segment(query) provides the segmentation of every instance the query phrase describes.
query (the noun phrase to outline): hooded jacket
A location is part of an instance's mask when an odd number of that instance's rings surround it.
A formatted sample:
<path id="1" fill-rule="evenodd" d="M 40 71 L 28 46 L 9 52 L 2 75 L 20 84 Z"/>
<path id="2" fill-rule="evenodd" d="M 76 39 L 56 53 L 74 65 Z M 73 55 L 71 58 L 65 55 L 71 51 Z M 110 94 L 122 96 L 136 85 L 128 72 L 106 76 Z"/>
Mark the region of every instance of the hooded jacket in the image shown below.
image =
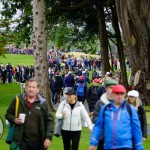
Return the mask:
<path id="1" fill-rule="evenodd" d="M 97 120 L 92 132 L 90 141 L 90 145 L 96 146 L 97 145 L 101 134 L 102 134 L 102 130 L 104 129 L 104 149 L 111 149 L 128 148 L 132 149 L 134 144 L 135 149 L 138 150 L 143 150 L 142 140 L 142 136 L 140 124 L 135 108 L 132 106 L 131 105 L 132 117 L 130 117 L 126 107 L 126 102 L 124 101 L 117 109 L 114 105 L 112 101 L 110 104 L 111 104 L 110 107 L 106 107 L 108 105 L 104 105 L 101 109 Z"/>
<path id="2" fill-rule="evenodd" d="M 102 106 L 110 103 L 110 102 L 107 97 L 107 93 L 104 93 L 96 103 L 95 106 L 93 113 L 92 122 L 95 124 L 98 117 L 99 112 Z"/>
<path id="3" fill-rule="evenodd" d="M 39 105 L 38 108 L 40 112 L 41 110 L 40 116 L 38 116 L 40 121 L 39 124 L 41 136 L 40 138 L 41 140 L 41 150 L 44 150 L 43 144 L 45 139 L 48 138 L 46 139 L 52 140 L 52 138 L 54 130 L 53 128 L 54 124 L 54 119 L 47 104 L 46 105 L 46 100 L 39 95 L 38 96 L 37 100 L 39 101 Z M 23 136 L 24 128 L 24 124 L 20 125 L 15 124 L 14 122 L 15 118 L 15 111 L 16 99 L 15 97 L 8 109 L 5 116 L 7 120 L 11 123 L 16 125 L 15 126 L 15 129 L 13 139 L 16 143 L 20 144 L 22 140 Z M 19 107 L 18 114 L 20 113 L 24 113 L 25 107 L 25 94 L 21 94 L 18 98 L 19 98 Z"/>
<path id="4" fill-rule="evenodd" d="M 84 120 L 87 124 L 90 130 L 91 128 L 91 131 L 93 126 L 87 112 L 83 104 L 82 103 L 77 101 L 73 109 L 72 110 L 67 100 L 61 102 L 56 113 L 56 118 L 58 119 L 62 119 L 63 115 L 62 117 L 62 112 L 65 112 L 66 114 L 66 115 L 63 119 L 62 129 L 68 131 L 81 131 L 82 127 L 82 121 Z"/>

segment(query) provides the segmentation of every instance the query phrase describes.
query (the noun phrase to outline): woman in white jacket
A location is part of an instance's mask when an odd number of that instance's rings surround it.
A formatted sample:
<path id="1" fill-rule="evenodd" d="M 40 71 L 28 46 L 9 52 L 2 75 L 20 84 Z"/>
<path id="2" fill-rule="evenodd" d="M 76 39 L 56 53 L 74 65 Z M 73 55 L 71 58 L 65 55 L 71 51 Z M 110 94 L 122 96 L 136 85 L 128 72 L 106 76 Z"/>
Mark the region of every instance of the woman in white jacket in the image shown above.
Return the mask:
<path id="1" fill-rule="evenodd" d="M 64 101 L 62 101 L 58 108 L 57 113 L 56 111 L 56 116 L 58 119 L 62 119 L 63 117 L 62 129 L 61 133 L 62 133 L 63 144 L 64 146 L 64 150 L 70 150 L 72 147 L 72 150 L 78 150 L 80 138 L 82 127 L 82 120 L 86 122 L 90 130 L 92 130 L 92 124 L 87 112 L 85 109 L 84 105 L 80 102 L 77 101 L 77 97 L 75 91 L 74 92 L 73 88 L 66 88 L 64 92 L 65 92 L 66 96 L 67 99 Z M 71 144 L 72 142 L 72 146 Z"/>

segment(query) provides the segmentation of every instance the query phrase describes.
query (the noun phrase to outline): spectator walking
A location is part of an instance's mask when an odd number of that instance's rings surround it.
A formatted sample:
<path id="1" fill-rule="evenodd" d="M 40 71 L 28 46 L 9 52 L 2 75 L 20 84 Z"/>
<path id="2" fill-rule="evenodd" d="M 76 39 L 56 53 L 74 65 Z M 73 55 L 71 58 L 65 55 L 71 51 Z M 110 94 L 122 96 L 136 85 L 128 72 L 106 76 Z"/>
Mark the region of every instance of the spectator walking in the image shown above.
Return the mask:
<path id="1" fill-rule="evenodd" d="M 75 92 L 73 88 L 66 88 L 64 92 L 66 95 L 66 100 L 62 101 L 60 104 L 56 113 L 56 117 L 59 119 L 61 119 L 63 118 L 62 130 L 61 130 L 63 142 L 64 148 L 64 150 L 78 150 L 79 143 L 81 134 L 82 126 L 82 120 L 84 120 L 87 124 L 90 130 L 92 130 L 92 124 L 87 112 L 83 104 L 77 100 L 77 97 Z"/>
<path id="2" fill-rule="evenodd" d="M 102 95 L 95 105 L 95 107 L 93 113 L 92 122 L 95 124 L 97 120 L 99 112 L 102 106 L 105 105 L 109 104 L 112 100 L 113 99 L 112 94 L 112 89 L 114 85 L 118 84 L 118 82 L 112 79 L 111 79 L 107 81 L 106 81 L 104 86 L 105 86 L 106 93 L 102 94 Z M 102 150 L 104 145 L 104 135 L 101 135 L 98 145 L 97 150 Z"/>
<path id="3" fill-rule="evenodd" d="M 78 101 L 82 102 L 84 104 L 86 96 L 87 86 L 86 82 L 85 84 L 84 81 L 84 76 L 80 76 L 78 80 L 76 85 L 75 86 L 76 94 L 78 98 Z"/>
<path id="4" fill-rule="evenodd" d="M 13 100 L 7 111 L 5 116 L 7 120 L 11 123 L 15 125 L 14 135 L 13 138 L 13 142 L 11 143 L 15 142 L 20 145 L 20 150 L 43 150 L 48 148 L 50 144 L 52 139 L 53 131 L 54 119 L 47 104 L 45 99 L 43 98 L 38 94 L 40 89 L 38 83 L 35 79 L 31 79 L 27 82 L 26 87 L 26 93 L 21 94 L 19 97 L 19 110 L 18 114 L 23 112 L 26 116 L 25 121 L 23 124 L 21 119 L 19 117 L 15 118 L 15 109 L 16 99 Z"/>
<path id="5" fill-rule="evenodd" d="M 130 104 L 134 106 L 137 111 L 141 126 L 142 132 L 142 137 L 143 141 L 145 141 L 147 137 L 147 120 L 145 111 L 142 105 L 142 103 L 140 99 L 139 98 L 139 92 L 135 90 L 131 90 L 133 91 L 129 91 L 128 94 L 127 100 Z"/>
<path id="6" fill-rule="evenodd" d="M 137 113 L 135 109 L 132 105 L 128 104 L 128 109 L 127 107 L 127 103 L 125 99 L 126 90 L 123 85 L 115 85 L 112 90 L 113 96 L 113 102 L 107 105 L 104 105 L 101 109 L 97 120 L 92 132 L 90 142 L 90 150 L 95 150 L 95 149 L 98 144 L 99 139 L 102 133 L 103 128 L 104 130 L 104 149 L 106 150 L 110 149 L 111 150 L 115 149 L 118 150 L 130 150 L 134 148 L 134 149 L 139 150 L 143 150 L 142 139 L 142 134 L 139 119 Z M 132 113 L 131 116 L 128 111 L 129 107 Z"/>
<path id="7" fill-rule="evenodd" d="M 73 87 L 74 88 L 75 81 L 71 71 L 69 71 L 67 76 L 65 77 L 64 82 L 64 87 Z"/>
<path id="8" fill-rule="evenodd" d="M 98 96 L 97 98 L 97 94 L 98 86 L 99 82 L 100 82 L 98 78 L 94 78 L 93 83 L 94 84 L 90 86 L 87 91 L 87 97 L 86 95 L 87 99 L 87 100 L 89 108 L 90 116 L 94 113 L 93 112 L 95 104 L 99 98 Z"/>
<path id="9" fill-rule="evenodd" d="M 57 97 L 58 89 L 56 79 L 58 77 L 54 76 L 50 83 L 50 87 L 52 94 L 52 100 L 54 107 L 57 103 Z"/>

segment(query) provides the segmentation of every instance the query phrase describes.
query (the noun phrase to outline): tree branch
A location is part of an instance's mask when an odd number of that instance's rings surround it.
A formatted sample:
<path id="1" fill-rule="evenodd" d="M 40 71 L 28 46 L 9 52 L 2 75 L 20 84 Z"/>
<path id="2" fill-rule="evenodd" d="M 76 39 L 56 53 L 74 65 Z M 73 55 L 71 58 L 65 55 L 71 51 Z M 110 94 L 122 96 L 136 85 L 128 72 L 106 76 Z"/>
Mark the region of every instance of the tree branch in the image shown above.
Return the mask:
<path id="1" fill-rule="evenodd" d="M 110 41 L 116 45 L 118 44 L 113 40 L 113 39 L 109 37 Z"/>
<path id="2" fill-rule="evenodd" d="M 94 4 L 98 1 L 96 0 L 82 0 L 81 2 L 77 3 L 73 3 L 69 5 L 68 6 L 64 4 L 60 4 L 54 12 L 51 13 L 54 14 L 64 12 L 73 12 L 78 11 L 89 6 L 95 5 Z"/>

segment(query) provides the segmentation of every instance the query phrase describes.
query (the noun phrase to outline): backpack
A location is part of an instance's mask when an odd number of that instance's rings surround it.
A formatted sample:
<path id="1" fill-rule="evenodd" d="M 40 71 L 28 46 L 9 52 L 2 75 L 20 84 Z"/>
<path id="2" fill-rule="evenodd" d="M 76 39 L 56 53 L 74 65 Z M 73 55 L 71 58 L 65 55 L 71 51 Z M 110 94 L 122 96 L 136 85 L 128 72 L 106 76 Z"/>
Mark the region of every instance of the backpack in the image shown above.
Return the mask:
<path id="1" fill-rule="evenodd" d="M 78 96 L 84 97 L 84 88 L 85 84 L 79 84 L 77 88 L 76 95 L 77 93 L 77 97 Z"/>

